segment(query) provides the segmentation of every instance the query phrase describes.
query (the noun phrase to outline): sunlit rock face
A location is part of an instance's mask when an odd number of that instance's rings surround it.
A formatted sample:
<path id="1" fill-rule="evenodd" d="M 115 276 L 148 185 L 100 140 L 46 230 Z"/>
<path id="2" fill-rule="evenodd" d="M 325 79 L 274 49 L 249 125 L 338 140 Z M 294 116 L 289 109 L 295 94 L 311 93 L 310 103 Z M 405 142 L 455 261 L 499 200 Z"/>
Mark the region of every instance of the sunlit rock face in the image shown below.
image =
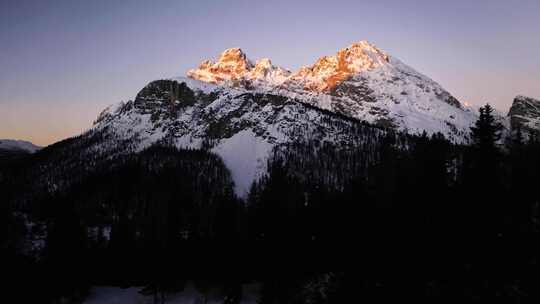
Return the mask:
<path id="1" fill-rule="evenodd" d="M 244 77 L 249 70 L 253 68 L 253 64 L 249 61 L 243 51 L 239 48 L 232 48 L 226 50 L 220 55 L 219 60 L 215 63 L 209 60 L 206 60 L 201 63 L 198 68 L 188 71 L 187 75 L 192 78 L 203 81 L 213 83 L 219 83 Z"/>
<path id="2" fill-rule="evenodd" d="M 239 48 L 232 48 L 224 51 L 220 56 L 218 61 L 214 63 L 210 60 L 206 60 L 201 63 L 197 69 L 188 70 L 187 76 L 192 78 L 198 80 L 215 84 L 222 84 L 237 85 L 242 84 L 247 86 L 252 85 L 268 86 L 269 85 L 277 85 L 283 82 L 290 75 L 289 71 L 272 65 L 270 59 L 266 58 L 260 59 L 254 64 L 248 59 L 243 51 Z"/>
<path id="3" fill-rule="evenodd" d="M 510 119 L 511 128 L 514 130 L 519 129 L 526 132 L 536 132 L 540 131 L 540 100 L 539 100 L 524 96 L 517 96 L 514 100 L 508 114 L 508 116 Z"/>
<path id="4" fill-rule="evenodd" d="M 289 82 L 293 85 L 301 85 L 307 90 L 311 90 L 321 92 L 329 92 L 342 82 L 354 75 L 367 71 L 373 70 L 378 67 L 389 64 L 389 56 L 385 53 L 366 41 L 361 41 L 338 51 L 336 55 L 332 56 L 324 56 L 317 60 L 315 64 L 311 66 L 301 68 L 298 72 L 292 75 Z"/>
<path id="5" fill-rule="evenodd" d="M 248 80 L 252 82 L 254 87 L 271 87 L 279 85 L 286 81 L 291 74 L 289 70 L 279 67 L 273 65 L 270 59 L 266 58 L 258 59 L 255 67 L 244 77 Z"/>
<path id="6" fill-rule="evenodd" d="M 277 86 L 285 83 L 295 87 L 300 86 L 304 89 L 321 92 L 329 92 L 343 81 L 356 74 L 374 69 L 383 65 L 389 64 L 389 56 L 385 53 L 366 41 L 360 41 L 344 49 L 339 50 L 335 56 L 322 56 L 313 66 L 302 67 L 298 72 L 294 73 L 280 67 L 274 66 L 269 58 L 264 58 L 257 60 L 255 65 L 247 58 L 246 54 L 239 48 L 231 48 L 222 52 L 217 62 L 205 60 L 195 69 L 189 70 L 187 75 L 194 79 L 215 84 L 233 83 L 243 81 L 251 81 L 256 86 Z"/>

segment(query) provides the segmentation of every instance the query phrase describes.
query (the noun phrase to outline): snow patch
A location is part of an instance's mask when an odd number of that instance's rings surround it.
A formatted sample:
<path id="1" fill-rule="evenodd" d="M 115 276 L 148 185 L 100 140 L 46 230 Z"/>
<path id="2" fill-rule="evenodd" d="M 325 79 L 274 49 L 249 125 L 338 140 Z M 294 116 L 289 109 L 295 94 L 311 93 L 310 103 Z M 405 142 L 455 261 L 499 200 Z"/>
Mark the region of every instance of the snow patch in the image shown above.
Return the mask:
<path id="1" fill-rule="evenodd" d="M 273 145 L 256 136 L 251 130 L 243 130 L 231 137 L 223 140 L 212 151 L 219 155 L 223 160 L 226 166 L 230 171 L 235 184 L 235 193 L 241 197 L 246 197 L 253 182 L 262 176 L 266 170 L 266 163 L 272 149 Z"/>
<path id="2" fill-rule="evenodd" d="M 82 303 L 87 304 L 122 304 L 127 303 L 142 304 L 153 303 L 153 295 L 144 295 L 138 292 L 143 288 L 139 287 L 122 288 L 118 287 L 99 286 L 92 288 L 90 296 Z M 209 292 L 205 296 L 195 289 L 192 284 L 188 284 L 184 290 L 180 292 L 166 294 L 165 299 L 165 303 L 176 304 L 193 304 L 204 303 L 213 304 L 224 303 L 224 295 L 217 290 L 213 290 Z M 256 283 L 242 286 L 242 295 L 241 304 L 251 304 L 258 303 L 259 295 L 259 288 Z"/>

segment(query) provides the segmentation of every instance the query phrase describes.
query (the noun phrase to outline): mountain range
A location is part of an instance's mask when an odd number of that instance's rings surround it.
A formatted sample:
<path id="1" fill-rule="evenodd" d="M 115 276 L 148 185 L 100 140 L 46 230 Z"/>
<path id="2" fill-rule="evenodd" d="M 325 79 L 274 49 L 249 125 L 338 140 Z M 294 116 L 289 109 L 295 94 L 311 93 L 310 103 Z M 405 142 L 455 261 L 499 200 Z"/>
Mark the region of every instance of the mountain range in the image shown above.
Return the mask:
<path id="1" fill-rule="evenodd" d="M 321 57 L 313 65 L 305 66 L 294 72 L 275 65 L 267 57 L 252 62 L 240 48 L 233 48 L 223 51 L 216 61 L 205 60 L 196 68 L 187 71 L 187 76 L 153 81 L 144 87 L 133 100 L 108 107 L 101 113 L 90 130 L 68 142 L 81 147 L 80 157 L 87 156 L 109 158 L 125 153 L 138 152 L 158 143 L 186 149 L 204 149 L 218 154 L 232 174 L 237 195 L 245 196 L 253 182 L 265 173 L 268 160 L 275 151 L 294 143 L 309 143 L 314 152 L 329 145 L 343 149 L 360 146 L 366 143 L 357 128 L 370 127 L 376 135 L 391 132 L 414 135 L 439 133 L 455 144 L 470 144 L 470 128 L 477 119 L 477 111 L 461 103 L 439 84 L 366 41 L 360 41 L 340 50 L 334 55 Z M 540 101 L 520 96 L 515 99 L 507 117 L 500 114 L 498 118 L 509 131 L 518 127 L 530 132 L 540 129 Z"/>
<path id="2" fill-rule="evenodd" d="M 477 111 L 462 104 L 439 84 L 366 41 L 360 41 L 340 50 L 334 56 L 323 56 L 312 65 L 303 67 L 294 72 L 275 65 L 267 57 L 253 62 L 239 47 L 224 50 L 216 61 L 204 60 L 198 67 L 188 71 L 187 76 L 151 82 L 138 93 L 135 100 L 109 107 L 101 113 L 94 126 L 94 130 L 106 130 L 111 133 L 111 137 L 130 141 L 134 150 L 139 151 L 157 142 L 167 142 L 181 148 L 209 149 L 221 156 L 233 175 L 237 193 L 245 195 L 253 181 L 262 175 L 266 167 L 266 161 L 275 147 L 308 138 L 340 145 L 355 145 L 349 134 L 328 121 L 360 121 L 377 128 L 410 134 L 442 134 L 453 143 L 466 144 L 470 142 L 470 128 L 477 118 Z M 528 110 L 533 101 L 520 106 L 509 113 L 514 125 L 520 123 L 533 112 Z M 508 120 L 501 116 L 503 123 Z"/>

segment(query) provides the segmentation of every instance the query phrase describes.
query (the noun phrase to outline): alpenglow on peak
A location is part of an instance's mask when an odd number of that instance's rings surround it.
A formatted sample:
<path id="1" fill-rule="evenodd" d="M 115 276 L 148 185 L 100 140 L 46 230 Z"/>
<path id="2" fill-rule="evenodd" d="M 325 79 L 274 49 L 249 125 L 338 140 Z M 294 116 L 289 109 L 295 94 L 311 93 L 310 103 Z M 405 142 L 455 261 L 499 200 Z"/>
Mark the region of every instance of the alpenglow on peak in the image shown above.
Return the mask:
<path id="1" fill-rule="evenodd" d="M 217 62 L 206 60 L 202 61 L 198 68 L 189 70 L 187 76 L 194 79 L 215 84 L 234 83 L 241 80 L 254 81 L 265 86 L 277 86 L 289 81 L 305 82 L 306 89 L 317 91 L 328 91 L 341 81 L 357 73 L 374 69 L 389 63 L 389 57 L 386 53 L 367 41 L 359 41 L 346 48 L 339 50 L 335 56 L 324 56 L 320 58 L 311 66 L 302 67 L 299 71 L 292 73 L 288 70 L 280 67 L 274 66 L 269 58 L 258 59 L 254 65 L 241 48 L 233 48 L 227 49 L 221 53 Z"/>
<path id="2" fill-rule="evenodd" d="M 477 115 L 471 110 L 463 105 L 440 85 L 367 41 L 362 40 L 339 50 L 334 55 L 322 56 L 312 65 L 302 67 L 294 73 L 277 66 L 268 58 L 260 59 L 253 63 L 240 48 L 232 48 L 224 51 L 216 62 L 205 60 L 195 69 L 189 70 L 187 74 L 189 78 L 219 86 L 251 91 L 265 92 L 288 97 L 310 105 L 378 125 L 397 129 L 411 133 L 421 133 L 426 130 L 430 134 L 438 132 L 459 142 L 468 141 L 469 128 Z"/>

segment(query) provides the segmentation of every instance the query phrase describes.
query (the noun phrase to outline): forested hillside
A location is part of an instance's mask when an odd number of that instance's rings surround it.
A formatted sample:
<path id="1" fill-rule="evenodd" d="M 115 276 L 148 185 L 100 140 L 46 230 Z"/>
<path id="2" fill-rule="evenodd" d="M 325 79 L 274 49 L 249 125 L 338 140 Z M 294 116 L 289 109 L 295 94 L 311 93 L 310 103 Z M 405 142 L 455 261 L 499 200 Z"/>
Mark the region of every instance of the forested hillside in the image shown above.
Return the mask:
<path id="1" fill-rule="evenodd" d="M 535 278 L 529 275 L 537 271 L 540 206 L 536 185 L 540 177 L 540 143 L 534 135 L 524 139 L 519 129 L 505 145 L 500 144 L 500 127 L 486 106 L 472 131 L 474 144 L 470 146 L 453 145 L 440 134 L 415 136 L 364 127 L 347 131 L 363 139 L 362 145 L 344 146 L 307 140 L 276 147 L 268 161 L 266 174 L 253 184 L 247 198 L 238 198 L 229 172 L 219 157 L 204 150 L 178 150 L 164 142 L 138 153 L 119 154 L 114 157 L 86 152 L 103 134 L 74 138 L 42 150 L 25 161 L 2 167 L 0 183 L 2 198 L 2 260 L 10 265 L 10 289 L 20 301 L 68 299 L 75 302 L 84 299 L 89 287 L 96 285 L 147 286 L 146 293 L 159 295 L 180 290 L 189 280 L 204 291 L 211 286 L 221 288 L 225 298 L 238 302 L 238 285 L 248 282 L 262 283 L 261 303 L 341 303 L 352 296 L 359 299 L 378 297 L 382 299 L 428 298 L 434 301 L 482 302 L 487 301 L 515 302 L 536 297 Z M 61 185 L 43 187 L 47 176 L 67 181 Z M 19 293 L 20 288 L 31 288 L 35 293 Z"/>

